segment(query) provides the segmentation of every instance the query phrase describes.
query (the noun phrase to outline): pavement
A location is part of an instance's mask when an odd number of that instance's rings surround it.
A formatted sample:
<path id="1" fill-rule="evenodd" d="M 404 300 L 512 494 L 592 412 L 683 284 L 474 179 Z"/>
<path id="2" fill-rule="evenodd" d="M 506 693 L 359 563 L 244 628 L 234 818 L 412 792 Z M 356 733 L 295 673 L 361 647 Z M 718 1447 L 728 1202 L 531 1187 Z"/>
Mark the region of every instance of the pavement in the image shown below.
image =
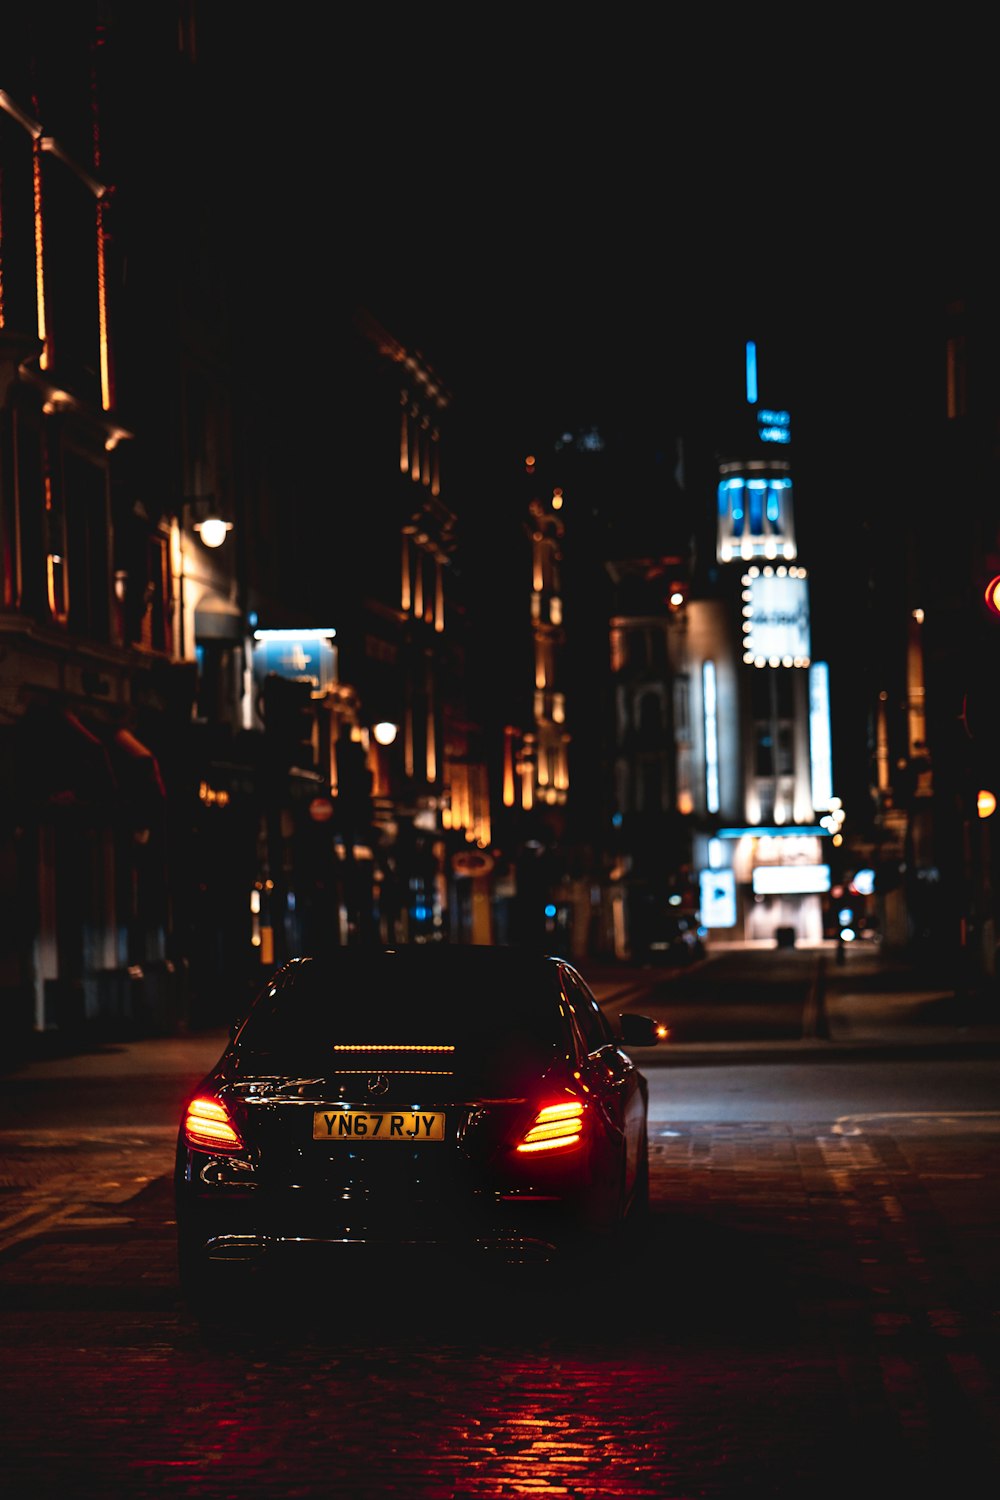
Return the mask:
<path id="1" fill-rule="evenodd" d="M 656 965 L 581 961 L 579 967 L 605 1012 L 614 1019 L 621 1010 L 640 1010 L 671 1027 L 683 1010 L 712 1003 L 714 981 L 741 984 L 743 976 L 760 986 L 800 984 L 807 992 L 801 1036 L 760 1040 L 678 1040 L 673 1036 L 668 1048 L 640 1049 L 643 1063 L 695 1064 L 709 1058 L 718 1062 L 728 1055 L 767 1060 L 772 1056 L 925 1049 L 982 1052 L 1000 1046 L 1000 990 L 966 994 L 947 974 L 905 958 L 885 955 L 876 945 L 865 945 L 838 955 L 835 943 L 785 949 L 767 943 L 752 945 L 714 945 L 705 959 L 676 971 Z M 138 1074 L 199 1077 L 220 1055 L 228 1035 L 224 1027 L 145 1037 L 109 1034 L 90 1037 L 52 1032 L 34 1035 L 0 1061 L 0 1076 L 108 1078 Z"/>
<path id="2" fill-rule="evenodd" d="M 581 964 L 581 970 L 605 1012 L 612 1017 L 622 1010 L 641 1010 L 674 1030 L 668 1049 L 645 1050 L 644 1062 L 659 1057 L 677 1064 L 730 1054 L 746 1057 L 846 1051 L 899 1052 L 922 1048 L 978 1052 L 1000 1046 L 1000 985 L 965 986 L 945 964 L 885 952 L 873 943 L 840 950 L 834 941 L 783 949 L 770 942 L 750 944 L 714 944 L 706 958 L 681 970 L 665 971 L 657 965 Z M 720 992 L 733 981 L 734 970 L 757 986 L 799 984 L 807 993 L 800 1036 L 760 1040 L 679 1040 L 674 1022 L 713 1001 L 713 983 L 718 975 Z"/>

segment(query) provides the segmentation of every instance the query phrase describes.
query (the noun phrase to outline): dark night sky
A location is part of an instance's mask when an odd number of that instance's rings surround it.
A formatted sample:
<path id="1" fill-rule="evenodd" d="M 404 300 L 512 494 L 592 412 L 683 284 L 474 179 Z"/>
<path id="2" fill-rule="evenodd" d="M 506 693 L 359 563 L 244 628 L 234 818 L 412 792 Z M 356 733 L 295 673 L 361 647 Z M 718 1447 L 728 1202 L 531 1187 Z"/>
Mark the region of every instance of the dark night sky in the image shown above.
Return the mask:
<path id="1" fill-rule="evenodd" d="M 968 29 L 866 17 L 864 39 L 823 22 L 806 39 L 770 26 L 759 35 L 732 13 L 680 20 L 620 9 L 591 30 L 581 13 L 501 13 L 339 16 L 333 37 L 313 6 L 286 0 L 278 23 L 247 31 L 222 27 L 219 149 L 231 226 L 256 252 L 249 270 L 278 271 L 310 310 L 298 328 L 282 325 L 283 355 L 315 360 L 329 314 L 362 304 L 435 367 L 461 406 L 518 454 L 573 422 L 605 424 L 633 411 L 676 432 L 681 409 L 710 415 L 714 372 L 753 336 L 766 361 L 780 344 L 789 374 L 781 403 L 792 410 L 798 534 L 819 539 L 808 555 L 821 651 L 837 641 L 840 683 L 854 692 L 865 641 L 851 565 L 860 519 L 901 492 L 920 501 L 927 404 L 938 401 L 939 345 L 934 330 L 953 272 L 990 253 L 994 126 L 973 74 L 988 38 Z M 218 2 L 217 19 L 243 9 Z M 292 207 L 302 230 L 288 233 Z"/>
<path id="2" fill-rule="evenodd" d="M 222 69 L 220 154 L 236 226 L 244 224 L 262 267 L 282 267 L 313 309 L 300 325 L 306 352 L 331 307 L 361 303 L 427 358 L 469 412 L 500 399 L 515 450 L 575 418 L 600 422 L 639 405 L 675 425 L 670 403 L 698 405 L 720 358 L 749 336 L 765 351 L 783 343 L 802 480 L 843 487 L 843 472 L 889 477 L 900 452 L 919 451 L 929 379 L 927 328 L 943 303 L 951 270 L 990 252 L 993 129 L 976 85 L 976 27 L 951 30 L 867 18 L 863 47 L 849 31 L 806 38 L 715 18 L 658 20 L 623 10 L 590 30 L 577 13 L 530 24 L 517 9 L 455 24 L 445 17 L 351 16 L 327 36 L 313 6 L 286 0 L 279 20 L 221 29 L 214 61 Z M 209 12 L 228 24 L 240 7 L 217 0 Z M 302 234 L 289 234 L 286 208 L 301 214 Z"/>
<path id="3" fill-rule="evenodd" d="M 993 129 L 971 76 L 982 37 L 908 17 L 904 33 L 892 18 L 866 17 L 864 37 L 827 25 L 807 37 L 755 17 L 672 14 L 669 20 L 629 7 L 588 19 L 578 11 L 509 9 L 472 15 L 349 13 L 327 27 L 314 4 L 285 0 L 279 12 L 248 12 L 232 0 L 209 0 L 212 62 L 222 70 L 220 156 L 236 203 L 268 261 L 289 258 L 296 283 L 359 301 L 389 324 L 399 321 L 456 393 L 492 387 L 504 366 L 523 409 L 559 421 L 564 405 L 596 409 L 630 400 L 630 383 L 666 357 L 683 381 L 692 360 L 711 359 L 711 342 L 741 324 L 760 340 L 776 325 L 794 336 L 803 402 L 850 385 L 859 401 L 880 399 L 912 369 L 901 337 L 910 303 L 938 282 L 942 261 L 974 245 L 986 220 Z M 287 220 L 260 212 L 271 201 L 302 213 L 303 236 L 289 236 Z M 875 329 L 875 362 L 884 329 L 883 372 L 858 350 Z"/>
<path id="4" fill-rule="evenodd" d="M 327 36 L 313 6 L 287 0 L 279 17 L 239 32 L 224 26 L 218 48 L 231 143 L 220 142 L 227 173 L 260 242 L 262 198 L 295 203 L 304 215 L 306 259 L 294 265 L 390 318 L 398 312 L 456 392 L 506 362 L 524 401 L 621 400 L 620 364 L 639 370 L 671 344 L 693 337 L 696 348 L 733 323 L 781 323 L 802 339 L 803 379 L 820 381 L 837 351 L 825 335 L 835 328 L 846 370 L 853 335 L 878 308 L 887 329 L 903 319 L 908 299 L 935 278 L 941 254 L 974 241 L 977 158 L 988 150 L 946 92 L 950 57 L 975 41 L 891 27 L 870 19 L 862 49 L 847 34 L 804 40 L 680 17 L 667 26 L 626 9 L 589 28 L 579 14 L 483 15 L 457 26 L 442 15 L 350 17 Z M 287 223 L 276 221 L 268 254 L 288 254 Z M 217 0 L 208 10 L 224 20 L 243 8 Z"/>

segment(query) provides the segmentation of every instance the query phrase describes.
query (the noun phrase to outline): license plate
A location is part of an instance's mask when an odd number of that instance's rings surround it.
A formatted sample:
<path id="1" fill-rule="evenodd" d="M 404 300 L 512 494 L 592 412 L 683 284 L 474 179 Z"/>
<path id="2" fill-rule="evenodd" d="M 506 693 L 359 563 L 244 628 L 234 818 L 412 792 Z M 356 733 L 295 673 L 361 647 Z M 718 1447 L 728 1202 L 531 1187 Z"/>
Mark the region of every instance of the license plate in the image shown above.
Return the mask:
<path id="1" fill-rule="evenodd" d="M 314 1112 L 313 1135 L 314 1140 L 359 1142 L 393 1141 L 410 1144 L 442 1141 L 445 1137 L 445 1113 L 436 1111 L 404 1111 L 366 1112 L 341 1110 L 323 1111 L 318 1110 Z"/>

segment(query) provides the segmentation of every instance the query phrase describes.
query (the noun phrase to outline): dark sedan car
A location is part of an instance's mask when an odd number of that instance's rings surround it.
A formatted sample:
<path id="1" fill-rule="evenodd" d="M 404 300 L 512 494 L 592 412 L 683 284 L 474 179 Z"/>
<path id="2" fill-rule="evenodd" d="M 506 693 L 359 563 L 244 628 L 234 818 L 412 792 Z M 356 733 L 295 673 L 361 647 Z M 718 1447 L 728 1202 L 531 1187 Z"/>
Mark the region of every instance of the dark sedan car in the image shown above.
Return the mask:
<path id="1" fill-rule="evenodd" d="M 577 969 L 562 958 L 502 947 L 438 944 L 382 949 L 345 947 L 324 958 L 298 958 L 282 966 L 256 997 L 215 1067 L 190 1094 L 179 1129 L 175 1179 L 179 1265 L 183 1292 L 197 1312 L 226 1297 L 230 1279 L 253 1268 L 295 1267 L 352 1254 L 409 1263 L 420 1254 L 501 1265 L 548 1262 L 614 1233 L 643 1211 L 648 1200 L 647 1080 L 622 1048 L 655 1044 L 658 1029 L 647 1016 L 622 1015 L 615 1033 Z"/>

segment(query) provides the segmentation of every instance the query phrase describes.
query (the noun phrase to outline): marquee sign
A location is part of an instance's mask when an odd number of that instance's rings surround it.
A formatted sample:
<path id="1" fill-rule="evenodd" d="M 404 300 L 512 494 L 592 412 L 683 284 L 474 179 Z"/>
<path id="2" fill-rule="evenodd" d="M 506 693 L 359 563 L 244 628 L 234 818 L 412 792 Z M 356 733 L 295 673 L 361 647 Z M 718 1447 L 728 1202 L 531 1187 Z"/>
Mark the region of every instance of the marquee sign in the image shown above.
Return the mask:
<path id="1" fill-rule="evenodd" d="M 811 648 L 807 573 L 803 568 L 778 566 L 749 569 L 743 580 L 743 604 L 744 662 L 758 666 L 809 666 Z"/>

